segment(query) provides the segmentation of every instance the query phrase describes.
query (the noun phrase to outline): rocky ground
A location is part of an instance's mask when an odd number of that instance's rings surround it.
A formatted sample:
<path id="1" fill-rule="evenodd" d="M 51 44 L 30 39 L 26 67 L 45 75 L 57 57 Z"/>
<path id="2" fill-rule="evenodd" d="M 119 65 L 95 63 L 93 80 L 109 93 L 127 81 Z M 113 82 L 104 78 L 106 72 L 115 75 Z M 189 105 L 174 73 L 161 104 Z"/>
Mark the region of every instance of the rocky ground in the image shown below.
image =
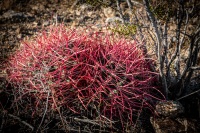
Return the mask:
<path id="1" fill-rule="evenodd" d="M 90 29 L 98 31 L 106 29 L 106 21 L 110 21 L 107 19 L 116 15 L 113 9 L 108 8 L 104 7 L 100 8 L 99 6 L 92 6 L 87 4 L 79 3 L 73 3 L 76 1 L 64 0 L 4 0 L 0 2 L 0 63 L 1 63 L 0 67 L 1 69 L 5 67 L 4 65 L 7 59 L 20 44 L 20 41 L 37 36 L 38 32 L 45 30 L 45 28 L 51 25 L 55 25 L 59 23 L 64 23 L 67 27 L 72 28 L 76 28 L 89 30 Z M 184 119 L 186 118 L 172 120 L 171 118 L 165 119 L 161 118 L 154 121 L 151 118 L 153 125 L 159 129 L 164 128 L 171 126 L 170 123 L 174 123 L 177 127 L 176 128 L 182 126 L 181 130 L 177 132 L 195 131 L 199 131 L 198 126 L 198 121 L 193 119 L 192 120 Z M 3 70 L 0 73 L 0 109 L 6 109 L 9 100 L 5 99 L 8 98 L 4 91 L 6 83 L 6 74 Z M 8 121 L 0 120 L 0 132 L 5 126 L 7 132 L 12 131 L 10 128 L 15 128 L 21 124 L 16 124 L 16 120 L 22 122 L 24 121 L 18 117 L 9 114 L 5 117 L 8 117 L 12 120 L 9 120 L 10 124 L 7 125 L 3 123 L 8 123 Z M 148 131 L 144 129 L 143 132 L 154 132 L 153 131 L 150 124 L 149 126 Z M 162 123 L 164 120 L 167 121 L 164 125 L 160 125 L 157 123 Z M 187 99 L 193 105 L 193 98 Z M 3 111 L 0 111 L 1 116 L 5 116 L 1 114 L 7 112 Z M 200 115 L 200 114 L 194 114 L 193 118 Z M 30 127 L 26 122 L 23 122 L 26 126 Z M 170 130 L 176 132 L 175 128 L 174 130 Z M 25 130 L 20 132 L 26 132 Z M 167 122 L 169 125 L 166 125 Z M 200 107 L 198 107 L 200 111 Z M 163 132 L 162 130 L 159 132 Z M 197 113 L 198 111 L 194 112 Z"/>
<path id="2" fill-rule="evenodd" d="M 0 19 L 0 29 L 1 39 L 0 37 L 1 46 L 0 44 L 1 50 L 1 55 L 0 53 L 1 60 L 7 56 L 18 44 L 20 41 L 24 39 L 24 37 L 29 37 L 33 36 L 39 31 L 50 25 L 58 23 L 63 23 L 68 26 L 71 27 L 88 25 L 97 25 L 102 22 L 102 20 L 103 14 L 98 13 L 98 9 L 94 11 L 91 6 L 85 5 L 80 5 L 79 9 L 75 10 L 71 7 L 73 3 L 73 1 L 71 1 L 71 3 L 66 0 L 67 1 L 57 2 L 53 2 L 38 0 L 37 1 L 31 0 L 23 2 L 18 0 L 18 1 L 12 0 L 14 1 L 5 1 L 1 2 Z M 87 10 L 89 12 L 84 12 Z"/>

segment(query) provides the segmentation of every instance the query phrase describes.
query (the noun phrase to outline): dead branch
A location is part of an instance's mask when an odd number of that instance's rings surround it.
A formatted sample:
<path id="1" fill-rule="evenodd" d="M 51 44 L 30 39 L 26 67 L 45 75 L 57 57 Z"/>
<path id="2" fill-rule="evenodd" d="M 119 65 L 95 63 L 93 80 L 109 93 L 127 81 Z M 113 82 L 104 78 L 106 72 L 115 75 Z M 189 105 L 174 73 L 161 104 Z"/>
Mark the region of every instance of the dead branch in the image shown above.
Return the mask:
<path id="1" fill-rule="evenodd" d="M 36 132 L 38 132 L 44 120 L 44 118 L 46 114 L 48 107 L 48 103 L 49 99 L 50 91 L 47 92 L 48 96 L 47 94 L 46 106 L 42 119 L 40 123 Z"/>
<path id="2" fill-rule="evenodd" d="M 195 67 L 190 67 L 190 69 L 195 70 L 200 70 L 200 66 L 193 66 Z"/>
<path id="3" fill-rule="evenodd" d="M 156 37 L 157 47 L 158 51 L 157 53 L 158 59 L 159 71 L 162 82 L 162 86 L 165 91 L 166 99 L 168 99 L 168 93 L 169 93 L 166 80 L 163 70 L 164 61 L 163 61 L 161 53 L 161 36 L 158 29 L 158 25 L 154 15 L 153 14 L 150 9 L 149 1 L 147 0 L 143 0 L 144 5 L 147 13 L 149 17 L 153 27 Z"/>
<path id="4" fill-rule="evenodd" d="M 140 2 L 133 0 L 130 1 L 135 5 L 143 6 L 142 5 Z"/>
<path id="5" fill-rule="evenodd" d="M 126 0 L 127 3 L 130 11 L 131 11 L 132 7 L 132 5 L 130 1 L 131 0 Z"/>
<path id="6" fill-rule="evenodd" d="M 189 94 L 179 98 L 178 100 L 177 98 L 178 101 L 185 98 L 190 96 L 196 93 L 200 92 L 200 88 L 199 90 L 193 92 Z"/>
<path id="7" fill-rule="evenodd" d="M 17 120 L 28 127 L 33 131 L 34 129 L 34 127 L 28 123 L 22 120 L 18 117 L 11 114 L 8 114 L 8 116 L 16 120 Z"/>
<path id="8" fill-rule="evenodd" d="M 124 17 L 122 11 L 120 7 L 120 3 L 119 0 L 116 0 L 117 9 L 119 13 L 121 20 L 122 18 L 122 22 L 124 25 L 125 22 Z"/>
<path id="9" fill-rule="evenodd" d="M 75 117 L 74 120 L 80 122 L 87 123 L 100 126 L 101 125 L 95 122 L 93 121 L 95 120 L 85 119 L 80 119 Z"/>

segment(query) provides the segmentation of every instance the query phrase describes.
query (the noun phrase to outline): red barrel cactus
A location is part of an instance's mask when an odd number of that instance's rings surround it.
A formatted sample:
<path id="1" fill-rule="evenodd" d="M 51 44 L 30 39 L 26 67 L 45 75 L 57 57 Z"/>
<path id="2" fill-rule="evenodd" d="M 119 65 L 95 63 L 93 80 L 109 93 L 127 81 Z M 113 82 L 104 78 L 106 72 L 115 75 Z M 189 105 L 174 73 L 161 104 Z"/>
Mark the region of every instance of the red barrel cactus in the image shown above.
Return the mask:
<path id="1" fill-rule="evenodd" d="M 137 116 L 141 109 L 146 108 L 152 109 L 152 103 L 153 99 L 158 99 L 156 94 L 160 93 L 153 82 L 157 82 L 158 77 L 158 73 L 151 71 L 150 66 L 153 61 L 152 59 L 147 59 L 143 53 L 138 47 L 141 43 L 137 41 L 132 41 L 103 33 L 98 32 L 88 33 L 81 32 L 77 30 L 67 30 L 64 26 L 51 27 L 49 31 L 44 32 L 35 39 L 31 41 L 24 41 L 18 50 L 13 55 L 10 59 L 7 70 L 9 82 L 14 86 L 15 102 L 23 101 L 25 99 L 31 99 L 30 101 L 26 101 L 27 104 L 31 102 L 31 106 L 27 106 L 26 108 L 31 108 L 34 115 L 38 108 L 45 108 L 50 110 L 54 110 L 60 108 L 67 109 L 75 113 L 79 114 L 84 110 L 89 112 L 92 108 L 97 113 L 92 116 L 104 118 L 108 118 L 110 121 L 119 120 L 121 124 L 128 122 L 133 123 L 133 116 Z"/>

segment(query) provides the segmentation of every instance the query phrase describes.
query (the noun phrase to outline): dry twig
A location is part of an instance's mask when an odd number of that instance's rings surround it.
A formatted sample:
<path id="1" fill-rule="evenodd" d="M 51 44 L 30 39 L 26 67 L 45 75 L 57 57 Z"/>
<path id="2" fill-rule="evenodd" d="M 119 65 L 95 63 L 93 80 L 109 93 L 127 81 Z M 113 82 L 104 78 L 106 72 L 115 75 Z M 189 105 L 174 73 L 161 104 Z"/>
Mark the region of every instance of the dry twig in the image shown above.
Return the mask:
<path id="1" fill-rule="evenodd" d="M 16 120 L 17 120 L 28 127 L 33 131 L 34 129 L 34 127 L 28 123 L 22 120 L 20 120 L 22 119 L 18 117 L 11 114 L 8 114 L 8 116 Z"/>

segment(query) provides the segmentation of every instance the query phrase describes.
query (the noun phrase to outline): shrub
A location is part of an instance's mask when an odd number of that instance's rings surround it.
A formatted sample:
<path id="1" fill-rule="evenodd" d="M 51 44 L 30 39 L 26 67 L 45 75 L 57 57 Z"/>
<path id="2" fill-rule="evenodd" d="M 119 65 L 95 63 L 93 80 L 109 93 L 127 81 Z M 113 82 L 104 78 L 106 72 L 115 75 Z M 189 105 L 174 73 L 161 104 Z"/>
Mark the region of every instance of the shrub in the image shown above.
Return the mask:
<path id="1" fill-rule="evenodd" d="M 58 26 L 51 28 L 49 32 L 44 32 L 33 41 L 24 42 L 19 49 L 10 59 L 7 70 L 9 83 L 10 82 L 14 87 L 15 102 L 18 103 L 22 102 L 31 105 L 23 107 L 25 108 L 34 114 L 41 108 L 47 112 L 54 110 L 62 109 L 69 110 L 76 114 L 80 114 L 84 111 L 89 111 L 93 110 L 92 119 L 100 117 L 102 121 L 105 120 L 105 117 L 111 121 L 119 121 L 122 125 L 127 122 L 133 125 L 133 117 L 138 115 L 143 108 L 153 109 L 152 102 L 156 98 L 159 91 L 154 84 L 157 80 L 158 74 L 151 71 L 150 66 L 153 61 L 150 59 L 146 59 L 141 50 L 136 47 L 141 44 L 135 41 L 129 41 L 125 39 L 118 39 L 112 35 L 107 35 L 103 33 L 85 33 L 74 30 L 66 30 L 64 26 Z"/>
<path id="2" fill-rule="evenodd" d="M 113 3 L 116 1 L 110 0 L 106 1 L 102 0 L 104 1 L 100 0 L 85 0 L 85 3 L 89 4 L 95 7 L 100 6 L 107 7 Z"/>
<path id="3" fill-rule="evenodd" d="M 131 24 L 120 24 L 119 22 L 115 22 L 118 24 L 114 27 L 112 28 L 109 27 L 109 28 L 112 32 L 117 33 L 121 35 L 124 35 L 125 37 L 135 35 L 136 31 L 137 31 L 136 26 L 137 25 Z"/>

